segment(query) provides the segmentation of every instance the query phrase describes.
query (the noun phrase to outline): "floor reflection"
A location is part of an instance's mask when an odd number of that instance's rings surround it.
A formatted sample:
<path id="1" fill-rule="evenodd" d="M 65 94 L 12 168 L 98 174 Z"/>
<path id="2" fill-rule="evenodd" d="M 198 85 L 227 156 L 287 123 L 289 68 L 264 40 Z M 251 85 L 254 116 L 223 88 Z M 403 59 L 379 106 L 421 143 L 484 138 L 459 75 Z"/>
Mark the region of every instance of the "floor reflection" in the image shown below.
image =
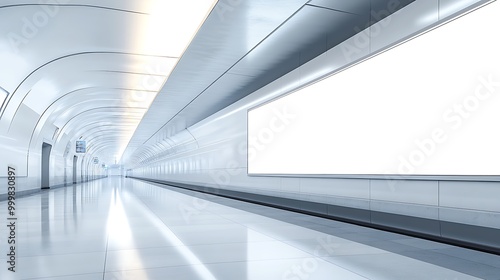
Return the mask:
<path id="1" fill-rule="evenodd" d="M 51 203 L 51 192 L 44 190 L 41 194 L 40 201 L 41 199 L 40 208 L 40 214 L 41 212 L 40 220 L 41 230 L 42 244 L 44 248 L 50 247 L 51 241 L 51 231 L 50 231 L 52 219 L 50 213 L 53 206 Z"/>

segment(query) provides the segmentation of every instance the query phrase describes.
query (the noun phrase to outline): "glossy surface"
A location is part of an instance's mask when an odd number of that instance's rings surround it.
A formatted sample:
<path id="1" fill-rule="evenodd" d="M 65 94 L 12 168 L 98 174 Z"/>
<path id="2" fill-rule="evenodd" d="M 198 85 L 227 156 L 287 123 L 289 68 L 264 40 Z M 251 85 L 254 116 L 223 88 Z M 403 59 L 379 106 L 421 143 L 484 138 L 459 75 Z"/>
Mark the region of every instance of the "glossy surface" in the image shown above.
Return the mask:
<path id="1" fill-rule="evenodd" d="M 147 183 L 119 177 L 105 179 L 72 187 L 57 189 L 17 200 L 18 208 L 17 249 L 18 265 L 16 274 L 8 273 L 4 264 L 0 271 L 1 279 L 213 279 L 432 279 L 496 279 L 500 273 L 500 257 L 437 243 L 266 207 L 167 187 L 163 188 Z M 2 239 L 0 263 L 5 264 L 6 241 Z M 0 202 L 1 217 L 5 222 L 6 202 Z M 7 236 L 6 227 L 1 226 L 0 236 Z"/>

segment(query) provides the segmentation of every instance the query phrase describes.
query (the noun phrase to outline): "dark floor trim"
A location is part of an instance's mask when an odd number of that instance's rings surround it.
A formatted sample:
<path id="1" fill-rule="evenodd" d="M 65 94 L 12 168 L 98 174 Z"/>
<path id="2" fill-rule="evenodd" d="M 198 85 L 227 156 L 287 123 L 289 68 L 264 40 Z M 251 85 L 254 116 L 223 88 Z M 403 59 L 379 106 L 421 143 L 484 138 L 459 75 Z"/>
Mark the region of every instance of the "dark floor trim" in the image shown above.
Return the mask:
<path id="1" fill-rule="evenodd" d="M 41 192 L 41 189 L 33 189 L 35 190 L 30 190 L 20 191 L 16 192 L 16 199 L 19 198 L 21 198 L 33 195 Z M 8 194 L 0 194 L 0 202 L 5 201 L 8 199 Z"/>
<path id="2" fill-rule="evenodd" d="M 154 183 L 160 186 L 169 186 L 218 196 L 295 212 L 363 226 L 425 239 L 485 252 L 500 255 L 500 230 L 496 229 L 457 223 L 447 222 L 410 216 L 354 208 L 299 200 L 244 192 L 192 185 L 188 184 L 128 176 L 128 178 Z"/>

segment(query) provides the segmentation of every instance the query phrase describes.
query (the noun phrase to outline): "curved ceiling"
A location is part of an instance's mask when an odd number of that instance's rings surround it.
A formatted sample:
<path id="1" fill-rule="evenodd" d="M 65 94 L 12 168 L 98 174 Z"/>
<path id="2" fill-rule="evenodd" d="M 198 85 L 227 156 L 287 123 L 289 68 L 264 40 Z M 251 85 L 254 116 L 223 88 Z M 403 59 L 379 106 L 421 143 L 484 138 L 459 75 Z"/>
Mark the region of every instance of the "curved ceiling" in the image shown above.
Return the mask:
<path id="1" fill-rule="evenodd" d="M 149 153 L 157 142 L 166 141 L 181 131 L 253 92 L 326 51 L 378 21 L 406 6 L 415 0 L 285 0 L 261 1 L 244 0 L 240 1 L 220 0 L 195 37 L 150 108 L 132 138 L 123 156 L 124 161 L 131 167 L 146 162 Z"/>
<path id="2" fill-rule="evenodd" d="M 16 118 L 23 119 L 21 106 L 26 106 L 40 116 L 31 133 L 33 139 L 46 123 L 54 124 L 58 129 L 57 140 L 61 140 L 63 135 L 68 135 L 72 143 L 79 139 L 87 141 L 88 152 L 110 162 L 120 157 L 139 123 L 197 31 L 215 4 L 216 0 L 176 0 L 172 1 L 156 0 L 57 0 L 35 1 L 3 0 L 0 4 L 0 52 L 0 106 L 0 133 L 7 134 L 12 129 L 11 125 Z"/>

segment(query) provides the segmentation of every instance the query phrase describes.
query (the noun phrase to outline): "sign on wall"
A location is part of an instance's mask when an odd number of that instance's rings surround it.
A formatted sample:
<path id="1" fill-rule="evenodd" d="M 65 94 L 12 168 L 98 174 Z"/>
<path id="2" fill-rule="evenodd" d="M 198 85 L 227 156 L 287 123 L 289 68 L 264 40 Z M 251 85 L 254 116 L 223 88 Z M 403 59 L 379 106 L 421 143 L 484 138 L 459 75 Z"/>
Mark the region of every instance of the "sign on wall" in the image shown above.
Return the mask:
<path id="1" fill-rule="evenodd" d="M 76 153 L 86 153 L 86 141 L 84 141 L 78 140 L 80 141 L 76 141 Z"/>

